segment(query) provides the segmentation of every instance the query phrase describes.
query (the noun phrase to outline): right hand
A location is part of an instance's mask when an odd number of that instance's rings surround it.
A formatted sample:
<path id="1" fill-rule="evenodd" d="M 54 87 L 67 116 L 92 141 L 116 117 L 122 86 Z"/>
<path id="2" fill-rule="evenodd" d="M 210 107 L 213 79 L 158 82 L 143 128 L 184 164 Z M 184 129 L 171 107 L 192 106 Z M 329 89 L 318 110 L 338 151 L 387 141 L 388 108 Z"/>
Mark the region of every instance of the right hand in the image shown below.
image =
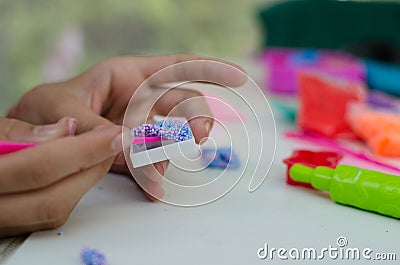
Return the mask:
<path id="1" fill-rule="evenodd" d="M 39 145 L 16 152 L 0 156 L 0 217 L 0 237 L 9 236 L 58 227 L 66 222 L 72 210 L 86 192 L 90 190 L 109 170 L 116 154 L 122 151 L 122 142 L 121 137 L 122 127 L 114 125 L 102 125 L 78 136 L 71 136 L 74 132 L 73 126 L 54 125 L 36 126 L 17 120 L 0 118 L 0 140 L 11 141 L 39 141 Z"/>

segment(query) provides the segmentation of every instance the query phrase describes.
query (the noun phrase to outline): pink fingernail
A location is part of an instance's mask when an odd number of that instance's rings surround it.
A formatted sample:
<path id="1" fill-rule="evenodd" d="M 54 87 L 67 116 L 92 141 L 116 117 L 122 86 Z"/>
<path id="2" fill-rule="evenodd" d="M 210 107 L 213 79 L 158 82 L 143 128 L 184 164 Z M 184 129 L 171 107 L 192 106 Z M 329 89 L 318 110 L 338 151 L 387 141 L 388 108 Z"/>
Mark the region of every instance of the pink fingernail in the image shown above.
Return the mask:
<path id="1" fill-rule="evenodd" d="M 207 133 L 207 135 L 209 135 L 211 127 L 211 123 L 208 121 L 206 121 L 204 125 L 205 129 Z"/>
<path id="2" fill-rule="evenodd" d="M 117 154 L 123 150 L 122 135 L 122 133 L 118 134 L 113 140 L 112 143 L 112 147 L 115 154 Z"/>
<path id="3" fill-rule="evenodd" d="M 76 130 L 77 126 L 77 119 L 73 118 L 69 118 L 67 124 L 69 132 L 69 135 L 75 135 Z"/>
<path id="4" fill-rule="evenodd" d="M 154 166 L 161 176 L 164 176 L 165 172 L 165 165 L 164 167 L 163 162 L 159 162 L 159 163 L 154 164 Z"/>
<path id="5" fill-rule="evenodd" d="M 48 137 L 56 135 L 58 135 L 65 125 L 56 123 L 58 124 L 53 124 L 40 126 L 36 126 L 33 131 L 33 132 L 35 136 L 44 137 Z"/>

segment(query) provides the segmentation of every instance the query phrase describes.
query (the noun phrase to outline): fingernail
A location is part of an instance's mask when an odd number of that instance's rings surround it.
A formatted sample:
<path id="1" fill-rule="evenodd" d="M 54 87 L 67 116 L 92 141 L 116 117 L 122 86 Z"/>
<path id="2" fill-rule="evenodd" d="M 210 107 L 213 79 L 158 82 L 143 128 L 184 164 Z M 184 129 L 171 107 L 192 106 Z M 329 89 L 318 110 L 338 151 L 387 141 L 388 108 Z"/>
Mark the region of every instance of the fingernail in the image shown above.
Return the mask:
<path id="1" fill-rule="evenodd" d="M 165 171 L 167 170 L 169 164 L 169 160 L 164 160 L 166 161 L 162 161 L 162 164 L 164 169 L 164 173 L 165 175 Z"/>
<path id="2" fill-rule="evenodd" d="M 211 123 L 208 121 L 206 121 L 204 125 L 206 131 L 208 135 L 209 135 L 211 127 Z"/>
<path id="3" fill-rule="evenodd" d="M 60 132 L 60 130 L 63 130 L 65 125 L 63 124 L 56 123 L 56 124 L 45 125 L 41 126 L 36 126 L 33 131 L 34 135 L 36 136 L 43 137 L 47 137 L 55 135 L 58 135 Z"/>
<path id="4" fill-rule="evenodd" d="M 121 152 L 119 153 L 118 153 L 114 160 L 114 164 L 117 165 L 121 165 L 125 164 L 124 154 L 125 153 Z"/>
<path id="5" fill-rule="evenodd" d="M 130 129 L 126 127 L 122 127 L 123 139 L 123 144 L 124 148 L 129 150 L 130 144 L 131 144 L 133 140 L 133 136 L 130 135 Z"/>
<path id="6" fill-rule="evenodd" d="M 61 124 L 67 126 L 68 128 L 68 135 L 75 135 L 76 127 L 77 129 L 77 119 L 70 117 L 67 116 L 62 118 L 57 122 L 57 124 Z"/>
<path id="7" fill-rule="evenodd" d="M 76 130 L 77 126 L 77 119 L 73 118 L 69 118 L 67 124 L 69 132 L 69 135 L 75 135 Z"/>
<path id="8" fill-rule="evenodd" d="M 165 165 L 162 163 L 165 161 L 160 162 L 155 164 L 154 165 L 154 166 L 158 172 L 159 172 L 161 176 L 164 176 L 165 172 Z"/>
<path id="9" fill-rule="evenodd" d="M 115 154 L 117 154 L 123 150 L 122 135 L 122 133 L 119 134 L 113 139 L 112 144 L 112 148 Z"/>
<path id="10" fill-rule="evenodd" d="M 158 199 L 154 197 L 145 191 L 143 191 L 145 195 L 149 201 L 154 202 L 158 200 Z"/>

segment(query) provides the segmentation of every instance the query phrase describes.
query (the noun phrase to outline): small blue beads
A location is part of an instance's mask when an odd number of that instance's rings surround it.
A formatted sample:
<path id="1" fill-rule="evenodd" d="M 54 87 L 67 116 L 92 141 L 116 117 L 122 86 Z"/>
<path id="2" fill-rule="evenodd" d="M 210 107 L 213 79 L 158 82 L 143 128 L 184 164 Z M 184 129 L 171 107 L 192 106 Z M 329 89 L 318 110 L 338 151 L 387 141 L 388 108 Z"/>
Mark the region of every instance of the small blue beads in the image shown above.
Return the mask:
<path id="1" fill-rule="evenodd" d="M 153 124 L 144 124 L 140 126 L 138 126 L 136 127 L 131 130 L 131 135 L 137 137 L 154 137 L 158 136 L 158 128 L 155 128 Z"/>
<path id="2" fill-rule="evenodd" d="M 94 249 L 84 248 L 81 252 L 81 258 L 85 265 L 105 265 L 107 264 L 106 260 L 105 255 L 99 252 L 98 250 Z"/>
<path id="3" fill-rule="evenodd" d="M 159 136 L 164 139 L 173 140 L 177 142 L 181 141 L 185 141 L 193 138 L 193 135 L 189 125 L 187 122 L 183 122 L 179 120 L 170 119 L 166 119 L 158 122 L 154 124 L 156 128 L 159 128 Z"/>
<path id="4" fill-rule="evenodd" d="M 160 137 L 167 140 L 173 140 L 177 142 L 184 141 L 194 138 L 192 132 L 188 123 L 179 120 L 173 119 L 166 119 L 152 124 L 144 124 L 136 127 L 131 130 L 131 135 L 135 137 Z"/>
<path id="5" fill-rule="evenodd" d="M 231 147 L 220 147 L 216 149 L 218 150 L 207 148 L 202 149 L 202 158 L 204 162 L 208 164 L 207 168 L 208 167 L 213 168 L 220 168 L 224 169 L 226 168 L 235 169 L 240 167 L 240 161 L 237 155 L 233 151 Z"/>

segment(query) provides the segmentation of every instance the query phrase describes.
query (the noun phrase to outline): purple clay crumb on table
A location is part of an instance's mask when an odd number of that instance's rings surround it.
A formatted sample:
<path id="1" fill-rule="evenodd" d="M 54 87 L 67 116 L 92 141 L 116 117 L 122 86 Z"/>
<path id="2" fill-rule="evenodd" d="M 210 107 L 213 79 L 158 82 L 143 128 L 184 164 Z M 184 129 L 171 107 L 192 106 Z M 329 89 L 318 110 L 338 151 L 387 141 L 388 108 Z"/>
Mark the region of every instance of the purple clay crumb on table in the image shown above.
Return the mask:
<path id="1" fill-rule="evenodd" d="M 106 259 L 105 255 L 100 252 L 97 250 L 96 249 L 84 248 L 81 252 L 81 258 L 85 265 L 107 265 Z"/>

